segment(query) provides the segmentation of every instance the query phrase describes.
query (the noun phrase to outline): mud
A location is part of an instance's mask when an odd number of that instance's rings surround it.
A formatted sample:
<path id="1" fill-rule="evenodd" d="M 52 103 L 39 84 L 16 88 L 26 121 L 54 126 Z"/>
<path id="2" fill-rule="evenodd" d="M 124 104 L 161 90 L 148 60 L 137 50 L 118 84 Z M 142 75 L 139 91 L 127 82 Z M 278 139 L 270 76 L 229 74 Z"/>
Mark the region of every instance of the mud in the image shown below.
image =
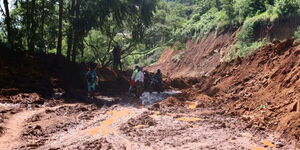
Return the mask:
<path id="1" fill-rule="evenodd" d="M 0 149 L 16 149 L 20 150 L 37 149 L 43 150 L 84 149 L 152 149 L 253 149 L 258 148 L 275 149 L 292 149 L 291 145 L 284 140 L 273 134 L 263 131 L 253 130 L 246 128 L 247 124 L 242 122 L 238 118 L 230 117 L 224 117 L 222 110 L 219 110 L 203 108 L 193 101 L 180 101 L 180 105 L 175 105 L 178 109 L 176 110 L 163 104 L 169 104 L 170 99 L 176 99 L 176 97 L 171 97 L 166 100 L 152 105 L 147 108 L 134 107 L 136 105 L 126 106 L 121 103 L 113 105 L 109 107 L 105 106 L 101 107 L 91 104 L 75 103 L 69 104 L 61 102 L 54 105 L 39 104 L 35 107 L 29 107 L 29 105 L 24 105 L 9 103 L 1 104 L 1 114 L 5 114 L 6 117 L 1 124 L 5 128 L 0 139 Z M 120 97 L 106 97 L 112 99 L 120 99 Z M 160 109 L 153 109 L 160 105 Z M 123 96 L 120 101 L 124 101 L 122 98 L 127 98 Z"/>
<path id="2" fill-rule="evenodd" d="M 265 46 L 255 53 L 245 59 L 238 59 L 232 62 L 221 63 L 207 76 L 196 78 L 171 79 L 165 83 L 180 89 L 180 92 L 146 93 L 139 99 L 124 94 L 123 89 L 127 90 L 127 76 L 131 72 L 122 72 L 106 69 L 99 70 L 106 76 L 101 77 L 102 86 L 97 92 L 96 98 L 92 100 L 85 99 L 85 93 L 80 87 L 80 83 L 74 83 L 80 88 L 72 89 L 65 86 L 69 81 L 60 82 L 64 77 L 58 77 L 52 80 L 53 84 L 48 83 L 49 78 L 41 78 L 42 84 L 32 84 L 33 88 L 25 92 L 30 85 L 18 77 L 14 84 L 9 85 L 9 77 L 2 69 L 0 72 L 1 80 L 7 86 L 1 89 L 0 102 L 0 150 L 29 150 L 33 149 L 44 150 L 95 149 L 114 149 L 118 150 L 127 149 L 137 150 L 142 149 L 146 150 L 199 149 L 216 149 L 225 150 L 229 149 L 272 150 L 299 150 L 299 112 L 300 108 L 299 63 L 299 44 L 293 44 L 291 39 L 283 42 L 279 41 Z M 44 74 L 39 71 L 39 66 L 34 66 L 27 76 L 35 74 L 34 78 Z M 4 59 L 0 61 L 1 68 L 6 63 L 14 66 L 15 62 Z M 10 68 L 5 71 L 12 72 L 17 75 L 23 73 Z M 28 64 L 39 62 L 38 58 Z M 25 61 L 33 55 L 27 55 Z M 33 56 L 41 59 L 45 56 Z M 39 85 L 46 89 L 38 89 Z M 122 83 L 120 87 L 117 83 Z"/>
<path id="3" fill-rule="evenodd" d="M 280 41 L 266 45 L 256 52 L 244 59 L 237 59 L 231 62 L 221 63 L 209 76 L 199 78 L 197 83 L 190 86 L 193 87 L 183 91 L 180 96 L 167 100 L 160 105 L 159 109 L 172 105 L 176 105 L 174 110 L 178 110 L 179 106 L 184 105 L 183 100 L 196 101 L 198 106 L 203 108 L 210 107 L 222 109 L 224 114 L 231 117 L 236 116 L 247 124 L 247 128 L 257 130 L 271 132 L 275 132 L 282 137 L 286 139 L 300 147 L 299 138 L 299 101 L 300 97 L 299 93 L 300 82 L 299 73 L 299 49 L 300 51 L 299 43 L 293 43 L 292 38 L 284 41 Z"/>

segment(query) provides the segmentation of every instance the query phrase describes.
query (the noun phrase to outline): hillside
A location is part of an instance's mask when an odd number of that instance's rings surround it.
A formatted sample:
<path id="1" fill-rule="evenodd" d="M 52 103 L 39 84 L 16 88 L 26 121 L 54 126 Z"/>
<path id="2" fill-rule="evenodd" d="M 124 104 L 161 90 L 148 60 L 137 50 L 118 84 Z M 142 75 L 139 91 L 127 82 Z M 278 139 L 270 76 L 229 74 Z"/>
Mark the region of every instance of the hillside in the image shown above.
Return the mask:
<path id="1" fill-rule="evenodd" d="M 0 141 L 0 150 L 156 150 L 300 150 L 300 0 L 56 0 L 52 1 L 38 0 L 2 0 L 0 4 Z"/>
<path id="2" fill-rule="evenodd" d="M 183 94 L 175 99 L 171 103 L 179 104 L 187 100 L 196 102 L 198 107 L 203 108 L 212 107 L 216 107 L 224 111 L 220 112 L 229 116 L 238 116 L 242 122 L 246 122 L 248 128 L 270 132 L 275 131 L 282 136 L 290 140 L 296 140 L 299 146 L 300 132 L 299 128 L 300 122 L 299 118 L 300 106 L 300 91 L 300 43 L 294 43 L 294 39 L 289 39 L 281 42 L 277 41 L 273 43 L 264 46 L 248 57 L 243 59 L 239 58 L 230 62 L 223 62 L 217 65 L 208 75 L 197 78 L 186 79 L 186 83 L 191 83 L 190 88 L 184 90 Z M 169 107 L 168 100 L 160 104 L 160 107 Z"/>
<path id="3" fill-rule="evenodd" d="M 217 35 L 216 32 L 212 32 L 198 41 L 189 41 L 186 45 L 186 49 L 180 50 L 174 50 L 169 48 L 164 51 L 161 55 L 157 62 L 151 65 L 146 67 L 145 69 L 151 72 L 155 72 L 157 69 L 161 69 L 163 73 L 172 78 L 185 77 L 200 77 L 204 75 L 208 75 L 213 70 L 222 62 L 227 61 L 230 54 L 236 50 L 236 45 L 239 41 L 237 36 L 241 31 L 241 27 L 239 29 L 232 31 L 223 32 Z M 285 40 L 289 38 L 292 38 L 294 33 L 300 25 L 300 16 L 291 17 L 280 19 L 274 23 L 272 27 L 262 25 L 257 27 L 255 31 L 255 40 L 263 39 L 267 39 L 270 41 L 281 40 Z M 256 50 L 253 47 L 251 51 Z"/>
<path id="4" fill-rule="evenodd" d="M 164 51 L 159 59 L 156 63 L 145 68 L 147 70 L 154 73 L 157 69 L 161 69 L 163 73 L 172 78 L 181 77 L 199 77 L 206 74 L 214 69 L 222 59 L 229 50 L 235 41 L 235 34 L 237 33 L 231 32 L 227 32 L 216 37 L 214 33 L 209 34 L 206 38 L 204 38 L 197 43 L 191 41 L 187 43 L 187 50 L 176 50 L 168 49 Z"/>

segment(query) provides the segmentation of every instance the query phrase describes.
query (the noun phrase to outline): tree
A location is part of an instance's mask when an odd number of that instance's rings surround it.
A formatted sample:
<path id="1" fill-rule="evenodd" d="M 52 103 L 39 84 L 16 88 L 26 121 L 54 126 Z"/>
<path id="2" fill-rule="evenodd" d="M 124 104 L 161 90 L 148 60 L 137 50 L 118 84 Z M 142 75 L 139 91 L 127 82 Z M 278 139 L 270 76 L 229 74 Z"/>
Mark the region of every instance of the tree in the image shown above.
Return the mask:
<path id="1" fill-rule="evenodd" d="M 13 46 L 13 40 L 12 33 L 11 20 L 9 8 L 9 5 L 8 0 L 3 0 L 4 5 L 5 9 L 5 19 L 7 34 L 7 38 L 10 45 Z"/>
<path id="2" fill-rule="evenodd" d="M 62 25 L 63 15 L 62 17 L 63 13 L 63 0 L 59 0 L 59 31 L 58 35 L 57 50 L 57 55 L 61 55 L 62 47 Z"/>
<path id="3" fill-rule="evenodd" d="M 30 11 L 29 18 L 30 22 L 30 26 L 29 28 L 30 32 L 29 41 L 28 47 L 30 51 L 35 51 L 35 45 L 36 35 L 36 31 L 37 23 L 35 19 L 36 11 L 36 0 L 31 0 Z"/>

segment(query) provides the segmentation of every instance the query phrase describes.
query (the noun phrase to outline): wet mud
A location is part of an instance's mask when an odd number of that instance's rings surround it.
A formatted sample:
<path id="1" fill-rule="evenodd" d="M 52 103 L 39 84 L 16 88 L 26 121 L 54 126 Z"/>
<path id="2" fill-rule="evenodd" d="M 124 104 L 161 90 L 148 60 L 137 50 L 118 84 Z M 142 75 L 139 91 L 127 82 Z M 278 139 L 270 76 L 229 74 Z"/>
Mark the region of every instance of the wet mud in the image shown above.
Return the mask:
<path id="1" fill-rule="evenodd" d="M 136 105 L 122 105 L 122 103 L 99 107 L 93 104 L 75 103 L 68 104 L 63 102 L 38 104 L 33 107 L 30 105 L 25 105 L 10 103 L 1 103 L 1 118 L 4 118 L 0 124 L 4 128 L 0 137 L 0 150 L 29 150 L 33 149 L 44 150 L 64 150 L 71 149 L 82 150 L 86 149 L 91 150 L 101 149 L 106 150 L 113 149 L 117 150 L 122 149 L 130 149 L 134 150 L 141 149 L 157 150 L 166 149 L 225 149 L 270 149 L 274 150 L 281 149 L 294 149 L 290 144 L 276 135 L 262 131 L 246 128 L 247 124 L 237 118 L 231 117 L 224 117 L 221 110 L 211 108 L 211 109 L 200 107 L 197 102 L 189 101 L 181 101 L 176 105 L 177 111 L 171 107 L 167 107 L 171 99 L 176 99 L 171 97 L 163 101 L 155 100 L 157 102 L 146 107 L 136 107 Z M 110 99 L 120 99 L 120 97 L 110 97 Z M 160 97 L 157 92 L 154 97 Z M 136 101 L 136 103 L 141 103 L 141 101 Z M 165 96 L 162 92 L 161 97 Z"/>

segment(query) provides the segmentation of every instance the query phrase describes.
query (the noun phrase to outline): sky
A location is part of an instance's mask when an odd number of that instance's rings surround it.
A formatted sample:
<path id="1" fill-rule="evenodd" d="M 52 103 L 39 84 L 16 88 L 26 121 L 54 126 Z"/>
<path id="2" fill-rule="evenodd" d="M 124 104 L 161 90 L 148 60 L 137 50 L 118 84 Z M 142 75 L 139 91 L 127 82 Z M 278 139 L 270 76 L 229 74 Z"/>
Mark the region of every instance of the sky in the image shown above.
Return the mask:
<path id="1" fill-rule="evenodd" d="M 11 10 L 13 5 L 13 3 L 17 0 L 8 0 L 9 6 L 10 11 Z M 0 0 L 0 7 L 4 10 L 3 0 Z M 0 16 L 0 21 L 2 21 L 4 17 L 1 11 Z"/>

